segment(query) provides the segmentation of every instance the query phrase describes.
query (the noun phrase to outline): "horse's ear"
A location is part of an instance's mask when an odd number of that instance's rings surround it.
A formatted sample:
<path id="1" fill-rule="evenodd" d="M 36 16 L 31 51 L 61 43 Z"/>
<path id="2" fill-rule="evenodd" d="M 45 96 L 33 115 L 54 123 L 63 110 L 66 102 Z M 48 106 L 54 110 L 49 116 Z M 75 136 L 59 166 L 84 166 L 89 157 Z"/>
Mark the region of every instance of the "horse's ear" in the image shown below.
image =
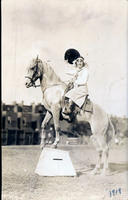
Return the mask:
<path id="1" fill-rule="evenodd" d="M 38 54 L 36 60 L 38 61 Z"/>

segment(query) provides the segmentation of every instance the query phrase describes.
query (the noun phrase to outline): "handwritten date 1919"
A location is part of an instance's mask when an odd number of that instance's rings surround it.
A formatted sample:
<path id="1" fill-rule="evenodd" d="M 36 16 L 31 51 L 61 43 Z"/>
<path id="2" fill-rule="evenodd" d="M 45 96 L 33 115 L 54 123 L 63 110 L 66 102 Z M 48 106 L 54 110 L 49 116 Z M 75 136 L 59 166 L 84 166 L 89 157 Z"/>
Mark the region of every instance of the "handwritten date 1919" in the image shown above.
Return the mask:
<path id="1" fill-rule="evenodd" d="M 109 190 L 110 197 L 112 197 L 116 195 L 121 194 L 121 188 L 117 188 L 119 189 L 114 189 L 110 191 Z"/>

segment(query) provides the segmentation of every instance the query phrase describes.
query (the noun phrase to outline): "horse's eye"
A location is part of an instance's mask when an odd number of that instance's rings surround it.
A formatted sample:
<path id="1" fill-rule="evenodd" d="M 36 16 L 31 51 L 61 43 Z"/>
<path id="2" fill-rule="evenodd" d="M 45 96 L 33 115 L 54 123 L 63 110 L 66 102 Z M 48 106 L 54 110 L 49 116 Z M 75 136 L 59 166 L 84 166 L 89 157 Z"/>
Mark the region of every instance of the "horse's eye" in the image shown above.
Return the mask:
<path id="1" fill-rule="evenodd" d="M 31 67 L 31 70 L 34 70 L 34 67 Z"/>

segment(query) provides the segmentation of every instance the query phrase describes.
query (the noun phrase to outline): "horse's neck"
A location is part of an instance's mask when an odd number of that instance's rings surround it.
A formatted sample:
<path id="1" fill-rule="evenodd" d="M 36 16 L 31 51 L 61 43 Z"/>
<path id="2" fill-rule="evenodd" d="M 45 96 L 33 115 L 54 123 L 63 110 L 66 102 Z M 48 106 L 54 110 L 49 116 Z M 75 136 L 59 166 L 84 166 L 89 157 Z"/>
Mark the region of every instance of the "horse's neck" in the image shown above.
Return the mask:
<path id="1" fill-rule="evenodd" d="M 45 88 L 53 85 L 60 84 L 64 84 L 56 74 L 52 68 L 48 63 L 44 62 L 43 63 L 42 69 L 43 73 L 43 77 L 41 81 L 42 84 Z"/>

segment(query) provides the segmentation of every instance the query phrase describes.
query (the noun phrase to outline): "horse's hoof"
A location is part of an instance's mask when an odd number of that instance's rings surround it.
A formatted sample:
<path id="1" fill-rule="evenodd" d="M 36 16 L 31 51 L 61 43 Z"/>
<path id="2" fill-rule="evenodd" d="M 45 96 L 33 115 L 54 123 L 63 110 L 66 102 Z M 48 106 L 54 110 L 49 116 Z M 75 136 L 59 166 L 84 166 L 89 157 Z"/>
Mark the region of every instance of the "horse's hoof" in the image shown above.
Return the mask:
<path id="1" fill-rule="evenodd" d="M 90 175 L 95 175 L 100 174 L 100 169 L 98 168 L 93 169 L 90 173 Z"/>
<path id="2" fill-rule="evenodd" d="M 40 149 L 43 150 L 44 146 L 40 146 Z"/>
<path id="3" fill-rule="evenodd" d="M 57 144 L 53 144 L 52 143 L 51 148 L 56 149 L 57 148 Z"/>
<path id="4" fill-rule="evenodd" d="M 101 173 L 102 176 L 107 176 L 111 175 L 111 173 L 110 169 L 103 169 Z"/>
<path id="5" fill-rule="evenodd" d="M 45 144 L 40 144 L 40 149 L 42 149 L 42 151 L 45 146 Z"/>

